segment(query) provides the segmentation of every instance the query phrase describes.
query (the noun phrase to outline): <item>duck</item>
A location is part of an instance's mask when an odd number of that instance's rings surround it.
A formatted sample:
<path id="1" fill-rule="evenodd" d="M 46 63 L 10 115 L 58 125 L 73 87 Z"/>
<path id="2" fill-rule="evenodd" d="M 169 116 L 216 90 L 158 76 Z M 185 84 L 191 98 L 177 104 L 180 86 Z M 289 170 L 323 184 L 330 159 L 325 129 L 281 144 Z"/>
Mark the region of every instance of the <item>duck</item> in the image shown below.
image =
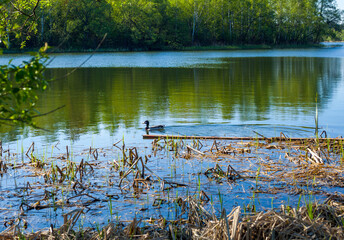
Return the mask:
<path id="1" fill-rule="evenodd" d="M 163 130 L 165 126 L 163 125 L 161 125 L 149 126 L 149 122 L 147 119 L 144 123 L 143 121 L 143 124 L 146 124 L 146 128 L 145 126 L 146 131 L 149 130 Z"/>

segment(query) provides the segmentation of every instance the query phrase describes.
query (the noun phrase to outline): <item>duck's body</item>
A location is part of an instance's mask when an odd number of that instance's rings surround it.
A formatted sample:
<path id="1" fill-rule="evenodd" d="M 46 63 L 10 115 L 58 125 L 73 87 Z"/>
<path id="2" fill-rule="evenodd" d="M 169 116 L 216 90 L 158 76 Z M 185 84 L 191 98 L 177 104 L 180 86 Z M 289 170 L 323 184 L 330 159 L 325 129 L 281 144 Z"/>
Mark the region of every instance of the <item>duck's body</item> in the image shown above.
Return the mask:
<path id="1" fill-rule="evenodd" d="M 145 129 L 148 130 L 163 130 L 165 126 L 163 125 L 161 125 L 149 126 L 149 121 L 147 120 L 144 122 L 142 123 L 147 125 L 146 126 Z"/>

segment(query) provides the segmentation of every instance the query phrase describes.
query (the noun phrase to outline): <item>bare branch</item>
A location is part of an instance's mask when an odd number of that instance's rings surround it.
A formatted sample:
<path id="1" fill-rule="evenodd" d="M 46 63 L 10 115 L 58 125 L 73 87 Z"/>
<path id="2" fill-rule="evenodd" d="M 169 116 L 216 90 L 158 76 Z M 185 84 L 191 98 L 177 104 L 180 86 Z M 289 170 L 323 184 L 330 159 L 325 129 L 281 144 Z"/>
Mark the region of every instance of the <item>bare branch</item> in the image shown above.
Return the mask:
<path id="1" fill-rule="evenodd" d="M 67 77 L 73 73 L 78 69 L 84 65 L 96 52 L 102 44 L 106 38 L 107 37 L 107 33 L 105 33 L 102 39 L 95 50 L 92 53 L 88 58 L 77 67 L 75 68 L 71 71 L 65 75 L 61 77 L 54 80 L 53 81 L 65 78 L 66 77 Z"/>
<path id="2" fill-rule="evenodd" d="M 41 114 L 33 116 L 31 117 L 34 118 L 44 116 L 52 113 L 56 111 L 65 107 L 67 105 L 62 105 L 64 106 L 61 106 L 48 112 Z"/>

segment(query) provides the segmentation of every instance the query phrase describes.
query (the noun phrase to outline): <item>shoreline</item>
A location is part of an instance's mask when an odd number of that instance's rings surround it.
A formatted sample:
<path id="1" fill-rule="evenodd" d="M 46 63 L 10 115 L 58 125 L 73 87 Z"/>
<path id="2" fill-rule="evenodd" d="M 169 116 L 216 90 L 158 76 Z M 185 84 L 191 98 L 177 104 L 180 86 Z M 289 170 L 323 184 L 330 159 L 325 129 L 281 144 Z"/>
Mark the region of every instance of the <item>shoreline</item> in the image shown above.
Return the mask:
<path id="1" fill-rule="evenodd" d="M 298 49 L 307 48 L 305 49 L 314 48 L 320 48 L 327 47 L 319 43 L 320 44 L 299 44 L 278 45 L 256 44 L 230 45 L 221 45 L 199 46 L 191 46 L 176 48 L 164 47 L 155 49 L 143 48 L 130 49 L 128 48 L 101 48 L 96 50 L 94 49 L 57 49 L 54 47 L 50 47 L 47 51 L 47 53 L 84 53 L 101 52 L 105 53 L 118 52 L 148 52 L 179 51 L 220 51 L 226 50 L 230 51 L 245 50 L 258 50 L 281 49 Z M 36 52 L 40 49 L 38 48 L 20 49 L 15 48 L 11 49 L 2 49 L 2 54 L 20 54 L 25 53 Z M 339 42 L 330 42 L 333 43 L 341 43 Z"/>

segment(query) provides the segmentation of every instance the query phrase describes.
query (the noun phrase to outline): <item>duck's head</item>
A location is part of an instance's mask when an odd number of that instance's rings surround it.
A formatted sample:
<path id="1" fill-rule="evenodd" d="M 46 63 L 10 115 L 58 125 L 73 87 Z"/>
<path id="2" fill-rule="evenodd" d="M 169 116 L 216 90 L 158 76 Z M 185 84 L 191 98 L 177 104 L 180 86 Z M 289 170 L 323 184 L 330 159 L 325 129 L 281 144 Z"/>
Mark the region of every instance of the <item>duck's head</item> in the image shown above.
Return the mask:
<path id="1" fill-rule="evenodd" d="M 144 125 L 145 123 L 148 128 L 149 124 L 149 121 L 147 120 L 143 122 Z"/>

